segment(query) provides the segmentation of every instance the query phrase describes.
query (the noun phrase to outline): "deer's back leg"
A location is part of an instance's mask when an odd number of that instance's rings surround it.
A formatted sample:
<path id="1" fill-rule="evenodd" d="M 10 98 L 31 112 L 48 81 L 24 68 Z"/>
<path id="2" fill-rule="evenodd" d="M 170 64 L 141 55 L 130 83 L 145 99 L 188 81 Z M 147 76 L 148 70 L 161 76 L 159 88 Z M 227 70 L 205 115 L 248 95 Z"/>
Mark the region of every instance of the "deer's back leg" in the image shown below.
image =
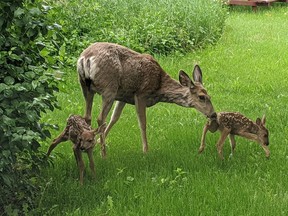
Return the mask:
<path id="1" fill-rule="evenodd" d="M 143 151 L 145 154 L 148 150 L 147 136 L 146 131 L 146 103 L 145 99 L 142 98 L 136 95 L 134 96 L 135 102 L 135 104 L 138 120 L 141 133 L 142 143 L 143 147 Z"/>
<path id="2" fill-rule="evenodd" d="M 229 138 L 231 147 L 231 152 L 230 157 L 233 156 L 235 149 L 236 146 L 235 135 L 231 134 L 229 134 Z"/>
<path id="3" fill-rule="evenodd" d="M 81 78 L 80 81 L 80 82 L 84 98 L 85 98 L 85 102 L 86 104 L 84 117 L 86 122 L 90 125 L 91 125 L 91 117 L 93 102 L 94 94 L 91 90 Z"/>
<path id="4" fill-rule="evenodd" d="M 105 122 L 108 114 L 112 107 L 116 94 L 115 92 L 114 94 L 110 92 L 106 94 L 102 94 L 102 106 L 101 111 L 97 119 L 98 127 L 102 126 Z M 101 134 L 100 135 L 101 153 L 102 157 L 105 158 L 106 154 L 105 134 L 106 133 L 103 133 Z"/>

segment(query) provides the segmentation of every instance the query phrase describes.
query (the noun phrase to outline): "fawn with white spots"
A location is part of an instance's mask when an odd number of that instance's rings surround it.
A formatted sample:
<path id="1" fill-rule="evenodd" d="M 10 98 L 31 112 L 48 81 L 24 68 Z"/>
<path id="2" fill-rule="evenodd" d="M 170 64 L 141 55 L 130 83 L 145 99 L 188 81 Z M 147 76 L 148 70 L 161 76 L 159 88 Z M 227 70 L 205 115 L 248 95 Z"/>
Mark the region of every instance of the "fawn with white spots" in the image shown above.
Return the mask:
<path id="1" fill-rule="evenodd" d="M 231 155 L 233 155 L 236 146 L 235 135 L 247 138 L 247 139 L 258 142 L 262 147 L 266 153 L 266 157 L 269 158 L 270 154 L 270 151 L 268 147 L 269 143 L 269 132 L 265 126 L 266 120 L 265 114 L 262 118 L 262 120 L 259 118 L 256 119 L 256 122 L 254 122 L 243 115 L 237 112 L 219 112 L 216 119 L 210 120 L 207 123 L 204 127 L 202 136 L 201 143 L 199 150 L 199 153 L 202 153 L 205 147 L 205 137 L 208 130 L 214 133 L 217 129 L 220 131 L 221 135 L 217 143 L 217 149 L 219 157 L 223 160 L 223 146 L 226 139 L 228 135 L 230 140 L 231 148 Z"/>
<path id="2" fill-rule="evenodd" d="M 59 144 L 68 140 L 72 141 L 73 145 L 73 149 L 77 165 L 79 169 L 80 177 L 80 184 L 83 185 L 84 167 L 84 163 L 82 157 L 82 152 L 86 152 L 88 155 L 90 168 L 94 178 L 96 175 L 94 162 L 93 155 L 93 150 L 96 143 L 95 136 L 104 132 L 105 128 L 105 125 L 102 125 L 96 129 L 92 129 L 91 126 L 86 123 L 85 119 L 80 116 L 76 115 L 70 115 L 67 120 L 67 124 L 65 128 L 61 134 L 56 138 L 53 141 L 49 148 L 47 154 L 47 158 L 54 148 Z"/>

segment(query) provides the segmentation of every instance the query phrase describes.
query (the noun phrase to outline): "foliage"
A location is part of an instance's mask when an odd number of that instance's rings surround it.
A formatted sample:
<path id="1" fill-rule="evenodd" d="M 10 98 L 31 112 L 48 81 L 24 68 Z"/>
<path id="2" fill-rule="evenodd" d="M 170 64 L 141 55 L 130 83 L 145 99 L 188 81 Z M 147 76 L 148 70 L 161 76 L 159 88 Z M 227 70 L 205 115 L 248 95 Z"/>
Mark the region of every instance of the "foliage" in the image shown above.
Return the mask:
<path id="1" fill-rule="evenodd" d="M 45 124 L 39 124 L 41 113 L 47 110 L 52 110 L 57 107 L 56 98 L 53 93 L 58 90 L 57 85 L 58 79 L 54 71 L 61 59 L 61 51 L 64 48 L 59 47 L 60 38 L 58 32 L 59 25 L 48 23 L 46 17 L 50 7 L 41 5 L 35 1 L 9 0 L 5 0 L 0 2 L 0 72 L 0 174 L 0 212 L 10 215 L 14 215 L 21 214 L 28 211 L 33 204 L 35 197 L 39 191 L 39 177 L 37 174 L 42 155 L 38 150 L 40 140 L 50 136 L 49 131 L 44 128 Z"/>
<path id="2" fill-rule="evenodd" d="M 118 43 L 140 52 L 145 52 L 161 54 L 167 54 L 173 52 L 186 52 L 197 48 L 206 46 L 217 41 L 221 35 L 226 17 L 226 10 L 220 1 L 206 0 L 182 0 L 178 1 L 170 0 L 162 0 L 158 1 L 148 0 L 143 1 L 135 0 L 112 0 L 114 1 L 100 0 L 96 1 L 90 0 L 81 1 L 81 5 L 78 0 L 71 0 L 55 1 L 47 0 L 53 4 L 55 13 L 51 16 L 63 26 L 65 34 L 69 40 L 67 41 L 68 53 L 78 53 L 89 44 L 98 41 L 105 41 Z"/>

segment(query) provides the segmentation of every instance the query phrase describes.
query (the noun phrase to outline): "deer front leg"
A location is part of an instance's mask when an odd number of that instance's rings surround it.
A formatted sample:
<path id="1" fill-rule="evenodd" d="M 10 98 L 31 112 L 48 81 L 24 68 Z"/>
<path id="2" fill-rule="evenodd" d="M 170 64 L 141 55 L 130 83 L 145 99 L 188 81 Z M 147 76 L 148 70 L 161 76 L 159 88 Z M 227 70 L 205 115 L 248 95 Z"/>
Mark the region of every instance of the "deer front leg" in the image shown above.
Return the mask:
<path id="1" fill-rule="evenodd" d="M 236 146 L 235 135 L 229 134 L 230 143 L 231 147 L 231 152 L 230 157 L 232 157 L 234 153 L 235 148 Z"/>
<path id="2" fill-rule="evenodd" d="M 79 171 L 79 175 L 80 185 L 83 185 L 84 172 L 85 166 L 84 168 L 84 163 L 82 157 L 82 155 L 80 149 L 75 146 L 77 145 L 74 145 L 73 148 L 74 154 L 76 161 Z"/>
<path id="3" fill-rule="evenodd" d="M 201 139 L 201 144 L 198 151 L 199 154 L 203 152 L 205 148 L 205 140 L 206 134 L 208 130 L 209 126 L 209 123 L 208 123 L 204 126 Z"/>
<path id="4" fill-rule="evenodd" d="M 49 148 L 46 155 L 48 157 L 54 148 L 60 143 L 68 140 L 68 133 L 66 129 L 65 127 L 65 129 L 59 136 L 54 139 Z"/>
<path id="5" fill-rule="evenodd" d="M 89 160 L 89 164 L 91 172 L 92 172 L 93 178 L 96 178 L 95 166 L 93 156 L 93 148 L 89 148 L 87 151 L 88 156 Z"/>
<path id="6" fill-rule="evenodd" d="M 218 154 L 220 159 L 222 160 L 224 159 L 223 154 L 223 148 L 225 140 L 229 134 L 230 132 L 230 130 L 226 128 L 225 128 L 221 131 L 221 135 L 217 143 L 217 148 Z"/>
<path id="7" fill-rule="evenodd" d="M 125 102 L 117 101 L 114 109 L 109 123 L 104 133 L 106 138 L 108 134 L 111 129 L 116 122 L 118 121 L 124 107 L 126 103 Z"/>
<path id="8" fill-rule="evenodd" d="M 136 95 L 134 97 L 135 101 L 135 105 L 138 119 L 139 125 L 141 131 L 141 135 L 143 148 L 143 152 L 146 153 L 148 150 L 147 138 L 146 129 L 146 101 L 142 98 L 141 98 Z"/>

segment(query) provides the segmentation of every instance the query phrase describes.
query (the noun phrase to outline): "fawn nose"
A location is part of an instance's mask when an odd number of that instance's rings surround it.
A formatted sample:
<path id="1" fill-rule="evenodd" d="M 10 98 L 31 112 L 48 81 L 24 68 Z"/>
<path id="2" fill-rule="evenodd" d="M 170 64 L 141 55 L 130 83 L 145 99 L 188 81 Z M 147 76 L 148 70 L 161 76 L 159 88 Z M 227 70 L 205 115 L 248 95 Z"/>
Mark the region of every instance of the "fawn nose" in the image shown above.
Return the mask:
<path id="1" fill-rule="evenodd" d="M 81 146 L 80 149 L 82 151 L 86 150 L 85 149 L 85 147 Z"/>

